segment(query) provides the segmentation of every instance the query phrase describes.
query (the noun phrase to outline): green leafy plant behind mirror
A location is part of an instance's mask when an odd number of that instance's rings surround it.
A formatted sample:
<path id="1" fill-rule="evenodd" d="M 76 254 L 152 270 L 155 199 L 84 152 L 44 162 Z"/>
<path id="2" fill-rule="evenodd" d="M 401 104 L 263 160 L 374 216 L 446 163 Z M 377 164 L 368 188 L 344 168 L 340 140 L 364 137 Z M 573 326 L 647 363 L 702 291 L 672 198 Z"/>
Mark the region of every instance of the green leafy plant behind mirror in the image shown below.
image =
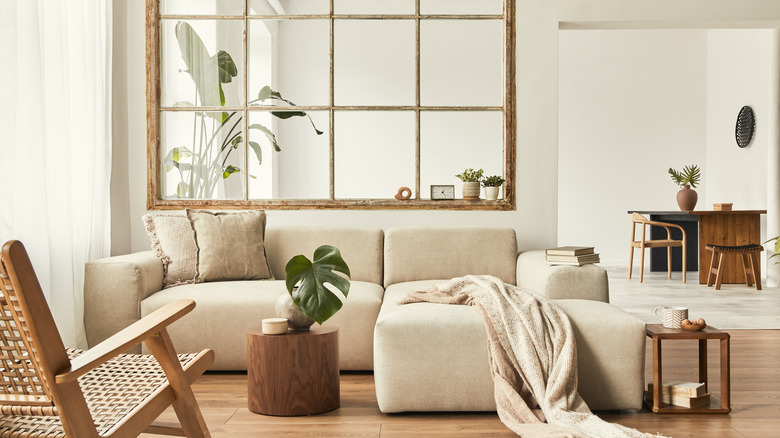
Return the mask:
<path id="1" fill-rule="evenodd" d="M 167 172 L 177 171 L 179 179 L 176 189 L 176 197 L 203 199 L 213 197 L 220 179 L 226 179 L 245 170 L 233 164 L 228 164 L 228 159 L 244 142 L 242 125 L 244 114 L 238 111 L 201 111 L 194 113 L 193 133 L 191 146 L 178 146 L 171 148 L 161 162 Z M 179 21 L 174 28 L 182 59 L 186 67 L 185 71 L 193 81 L 196 91 L 195 102 L 176 102 L 174 107 L 224 107 L 226 102 L 223 84 L 229 84 L 239 73 L 232 56 L 222 49 L 211 55 L 197 32 L 187 22 Z M 278 101 L 292 106 L 296 105 L 268 86 L 264 86 L 258 94 L 257 98 L 248 102 L 248 106 L 267 101 Z M 248 132 L 254 130 L 262 133 L 275 151 L 280 152 L 281 148 L 273 131 L 260 123 L 253 123 L 247 127 Z M 323 135 L 306 112 L 294 110 L 286 111 L 270 111 L 275 118 L 285 120 L 295 117 L 307 117 L 317 135 Z M 262 148 L 256 141 L 246 141 L 259 165 L 263 163 Z"/>
<path id="2" fill-rule="evenodd" d="M 325 284 L 330 284 L 347 297 L 350 289 L 350 281 L 335 272 L 339 272 L 351 278 L 350 271 L 339 250 L 331 245 L 323 245 L 316 249 L 312 261 L 303 255 L 297 255 L 290 259 L 285 268 L 286 286 L 294 304 L 307 316 L 321 324 L 335 314 L 342 307 L 343 302 L 334 292 L 327 288 Z"/>

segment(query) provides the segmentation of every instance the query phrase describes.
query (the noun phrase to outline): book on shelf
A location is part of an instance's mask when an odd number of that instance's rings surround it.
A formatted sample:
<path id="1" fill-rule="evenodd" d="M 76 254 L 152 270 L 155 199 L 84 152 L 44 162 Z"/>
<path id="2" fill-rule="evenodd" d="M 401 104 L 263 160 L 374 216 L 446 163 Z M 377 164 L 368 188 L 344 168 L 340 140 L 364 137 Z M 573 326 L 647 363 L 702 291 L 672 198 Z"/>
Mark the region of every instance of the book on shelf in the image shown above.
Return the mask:
<path id="1" fill-rule="evenodd" d="M 704 383 L 697 382 L 675 381 L 671 381 L 669 382 L 664 382 L 662 388 L 662 394 L 665 395 L 671 394 L 675 396 L 696 397 L 703 396 L 706 392 Z M 648 383 L 648 390 L 652 392 L 653 390 L 653 383 Z"/>
<path id="2" fill-rule="evenodd" d="M 546 250 L 546 255 L 576 256 L 594 253 L 594 247 L 580 246 L 563 246 L 555 248 L 550 248 Z"/>
<path id="3" fill-rule="evenodd" d="M 708 406 L 711 401 L 711 397 L 709 393 L 706 393 L 701 396 L 695 397 L 690 397 L 673 395 L 666 393 L 661 396 L 662 403 L 669 404 L 680 407 L 688 408 L 692 408 L 704 406 Z M 653 401 L 653 394 L 651 390 L 645 392 L 646 400 Z"/>

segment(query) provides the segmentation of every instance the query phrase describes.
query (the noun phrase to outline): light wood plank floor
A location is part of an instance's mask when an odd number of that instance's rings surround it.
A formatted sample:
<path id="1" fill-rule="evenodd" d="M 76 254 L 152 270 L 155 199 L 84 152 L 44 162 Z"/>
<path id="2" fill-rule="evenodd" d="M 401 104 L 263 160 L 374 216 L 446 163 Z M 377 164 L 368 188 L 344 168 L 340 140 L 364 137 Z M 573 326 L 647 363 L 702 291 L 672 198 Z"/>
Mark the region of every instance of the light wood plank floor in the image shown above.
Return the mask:
<path id="1" fill-rule="evenodd" d="M 341 377 L 341 407 L 333 412 L 309 417 L 272 417 L 255 414 L 247 410 L 246 374 L 208 373 L 193 388 L 214 437 L 447 437 L 509 437 L 516 436 L 502 424 L 495 413 L 385 414 L 378 410 L 374 389 L 373 376 L 369 373 L 344 373 Z M 709 438 L 752 437 L 776 437 L 780 435 L 780 330 L 731 330 L 732 340 L 731 353 L 732 413 L 728 415 L 657 415 L 644 410 L 640 412 L 598 412 L 601 418 L 645 431 L 678 438 L 693 437 Z M 663 344 L 664 379 L 695 380 L 697 371 L 697 341 L 675 341 Z M 720 387 L 718 367 L 719 350 L 715 342 L 711 341 L 708 348 L 710 367 L 710 390 L 717 396 Z M 652 365 L 648 341 L 646 381 L 651 381 Z M 162 421 L 176 421 L 170 409 L 161 417 Z"/>

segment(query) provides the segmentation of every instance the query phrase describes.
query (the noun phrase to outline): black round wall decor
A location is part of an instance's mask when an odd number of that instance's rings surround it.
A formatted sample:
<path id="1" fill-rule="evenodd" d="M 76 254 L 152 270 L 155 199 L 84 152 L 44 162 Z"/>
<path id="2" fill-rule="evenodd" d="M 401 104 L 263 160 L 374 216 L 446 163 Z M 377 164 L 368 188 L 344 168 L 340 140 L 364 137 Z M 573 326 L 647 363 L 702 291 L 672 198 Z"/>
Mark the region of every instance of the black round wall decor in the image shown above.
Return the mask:
<path id="1" fill-rule="evenodd" d="M 741 148 L 744 148 L 749 145 L 752 140 L 755 128 L 755 120 L 753 111 L 750 106 L 743 106 L 738 114 L 735 131 L 736 144 Z"/>

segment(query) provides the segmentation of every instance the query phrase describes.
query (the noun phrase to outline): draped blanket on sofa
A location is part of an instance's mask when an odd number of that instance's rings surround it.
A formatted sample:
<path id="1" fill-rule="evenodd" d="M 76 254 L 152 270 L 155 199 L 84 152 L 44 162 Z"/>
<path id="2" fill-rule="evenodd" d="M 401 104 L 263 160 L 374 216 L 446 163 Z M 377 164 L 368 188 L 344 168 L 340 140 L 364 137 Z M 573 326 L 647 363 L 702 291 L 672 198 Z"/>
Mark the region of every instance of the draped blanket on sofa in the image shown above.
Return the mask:
<path id="1" fill-rule="evenodd" d="M 575 336 L 567 316 L 555 305 L 527 290 L 510 285 L 493 276 L 465 276 L 433 287 L 425 291 L 411 293 L 401 304 L 420 302 L 475 305 L 483 318 L 488 337 L 489 357 L 498 414 L 503 423 L 522 437 L 573 437 L 652 437 L 656 436 L 602 420 L 593 414 L 577 392 L 577 364 Z"/>

